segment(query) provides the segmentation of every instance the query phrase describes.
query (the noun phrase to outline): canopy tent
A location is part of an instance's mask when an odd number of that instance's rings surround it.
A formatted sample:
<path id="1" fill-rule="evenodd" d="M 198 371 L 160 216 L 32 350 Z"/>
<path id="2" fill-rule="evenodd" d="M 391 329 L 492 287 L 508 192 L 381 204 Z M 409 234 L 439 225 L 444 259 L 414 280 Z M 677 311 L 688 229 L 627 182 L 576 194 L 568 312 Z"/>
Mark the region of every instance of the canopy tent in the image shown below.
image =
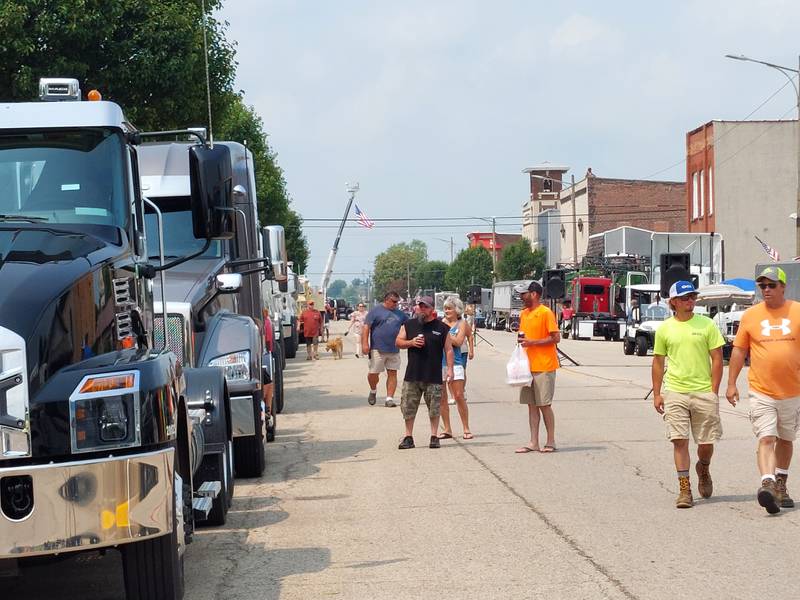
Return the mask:
<path id="1" fill-rule="evenodd" d="M 755 296 L 755 291 L 747 291 L 734 285 L 722 284 L 717 284 L 703 287 L 698 290 L 698 294 L 697 305 L 703 306 L 726 305 L 730 304 L 745 305 L 749 305 L 753 303 Z"/>
<path id="2" fill-rule="evenodd" d="M 750 279 L 742 278 L 735 278 L 721 282 L 724 284 L 735 286 L 743 290 L 753 292 L 755 291 L 755 281 Z"/>

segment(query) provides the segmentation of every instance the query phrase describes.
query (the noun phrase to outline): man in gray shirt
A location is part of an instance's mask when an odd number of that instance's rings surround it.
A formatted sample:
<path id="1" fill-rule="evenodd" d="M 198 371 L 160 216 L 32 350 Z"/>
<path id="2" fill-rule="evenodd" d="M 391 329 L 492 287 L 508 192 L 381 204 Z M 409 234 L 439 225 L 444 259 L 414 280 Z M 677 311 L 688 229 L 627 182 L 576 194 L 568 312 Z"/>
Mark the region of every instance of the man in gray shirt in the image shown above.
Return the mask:
<path id="1" fill-rule="evenodd" d="M 400 298 L 396 292 L 389 292 L 384 295 L 383 303 L 372 308 L 366 316 L 364 326 L 362 330 L 362 352 L 369 357 L 368 381 L 370 388 L 368 404 L 375 405 L 377 397 L 377 386 L 379 382 L 379 374 L 385 370 L 387 374 L 386 386 L 387 394 L 385 407 L 395 407 L 394 396 L 397 385 L 397 372 L 401 363 L 400 354 L 395 342 L 400 328 L 407 319 L 406 315 L 397 308 Z"/>

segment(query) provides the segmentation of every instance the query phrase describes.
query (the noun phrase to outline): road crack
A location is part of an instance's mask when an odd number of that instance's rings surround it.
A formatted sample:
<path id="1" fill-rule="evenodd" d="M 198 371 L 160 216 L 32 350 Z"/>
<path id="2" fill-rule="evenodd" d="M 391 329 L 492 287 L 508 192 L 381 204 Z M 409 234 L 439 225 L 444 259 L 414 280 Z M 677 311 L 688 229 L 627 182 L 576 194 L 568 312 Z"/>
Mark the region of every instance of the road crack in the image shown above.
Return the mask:
<path id="1" fill-rule="evenodd" d="M 641 600 L 626 587 L 624 583 L 611 573 L 609 569 L 599 562 L 571 536 L 542 511 L 531 502 L 502 476 L 464 444 L 457 442 L 462 449 L 468 454 L 512 494 L 516 497 L 553 533 L 558 537 L 579 556 L 591 565 L 594 570 L 601 575 L 617 590 L 630 600 Z"/>

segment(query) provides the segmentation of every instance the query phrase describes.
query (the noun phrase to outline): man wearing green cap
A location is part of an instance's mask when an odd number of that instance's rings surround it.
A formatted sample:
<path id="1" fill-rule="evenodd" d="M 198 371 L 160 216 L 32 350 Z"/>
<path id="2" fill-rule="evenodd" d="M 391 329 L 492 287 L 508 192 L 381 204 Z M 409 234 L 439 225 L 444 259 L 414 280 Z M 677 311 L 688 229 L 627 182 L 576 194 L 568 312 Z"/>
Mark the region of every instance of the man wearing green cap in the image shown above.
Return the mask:
<path id="1" fill-rule="evenodd" d="M 771 514 L 779 512 L 781 508 L 792 508 L 794 503 L 787 490 L 788 471 L 793 453 L 793 444 L 800 424 L 800 303 L 785 299 L 786 274 L 780 267 L 770 266 L 761 271 L 756 281 L 764 301 L 746 310 L 741 319 L 729 365 L 729 376 L 726 396 L 734 406 L 739 398 L 736 382 L 748 352 L 750 353 L 750 367 L 748 375 L 750 407 L 749 417 L 758 441 L 757 461 L 761 476 L 761 485 L 757 493 L 757 502 Z"/>

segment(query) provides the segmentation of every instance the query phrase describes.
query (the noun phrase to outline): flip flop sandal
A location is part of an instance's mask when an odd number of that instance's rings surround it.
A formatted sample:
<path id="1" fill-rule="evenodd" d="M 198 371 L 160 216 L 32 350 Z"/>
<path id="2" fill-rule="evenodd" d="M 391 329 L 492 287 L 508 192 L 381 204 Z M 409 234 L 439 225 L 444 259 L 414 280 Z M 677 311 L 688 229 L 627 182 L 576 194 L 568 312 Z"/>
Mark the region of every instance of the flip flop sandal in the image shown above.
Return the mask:
<path id="1" fill-rule="evenodd" d="M 545 445 L 544 447 L 540 449 L 541 454 L 542 453 L 552 453 L 557 451 L 557 449 L 555 446 Z"/>
<path id="2" fill-rule="evenodd" d="M 537 450 L 538 449 L 534 449 L 527 446 L 523 446 L 515 450 L 515 453 L 523 454 L 526 453 L 536 452 Z"/>
<path id="3" fill-rule="evenodd" d="M 467 433 L 463 435 L 463 439 L 465 440 L 469 440 L 474 438 L 474 435 L 471 433 Z"/>
<path id="4" fill-rule="evenodd" d="M 443 439 L 452 439 L 453 437 L 451 434 L 443 432 L 438 435 L 438 439 L 442 440 Z"/>

